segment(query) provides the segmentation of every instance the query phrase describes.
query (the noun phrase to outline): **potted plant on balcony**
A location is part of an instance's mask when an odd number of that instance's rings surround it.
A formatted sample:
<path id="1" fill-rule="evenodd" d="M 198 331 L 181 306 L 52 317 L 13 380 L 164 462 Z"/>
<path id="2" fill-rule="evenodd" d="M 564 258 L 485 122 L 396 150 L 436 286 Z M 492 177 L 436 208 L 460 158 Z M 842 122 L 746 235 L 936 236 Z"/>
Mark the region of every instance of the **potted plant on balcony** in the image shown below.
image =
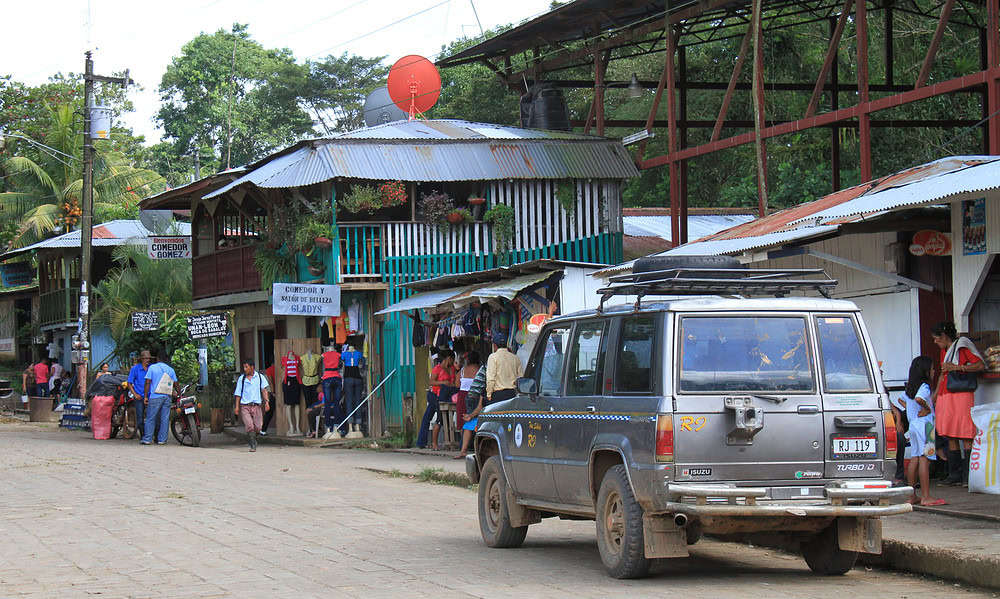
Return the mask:
<path id="1" fill-rule="evenodd" d="M 301 252 L 307 256 L 311 254 L 314 247 L 323 248 L 328 248 L 332 247 L 332 242 L 329 237 L 330 233 L 330 224 L 318 218 L 308 218 L 301 222 L 295 233 L 295 242 L 296 246 Z"/>
<path id="2" fill-rule="evenodd" d="M 382 206 L 388 207 L 404 205 L 408 198 L 406 190 L 406 185 L 400 181 L 388 181 L 379 185 L 377 190 L 382 199 Z"/>
<path id="3" fill-rule="evenodd" d="M 493 229 L 493 234 L 496 242 L 495 251 L 498 255 L 501 264 L 506 264 L 514 233 L 514 226 L 515 222 L 513 209 L 505 204 L 497 204 L 487 211 L 483 219 L 492 225 Z"/>
<path id="4" fill-rule="evenodd" d="M 421 218 L 425 222 L 436 227 L 440 231 L 446 230 L 449 224 L 448 217 L 455 209 L 454 202 L 451 197 L 446 194 L 441 192 L 434 191 L 432 192 L 423 194 L 419 205 Z"/>
<path id="5" fill-rule="evenodd" d="M 468 223 L 472 221 L 472 214 L 467 208 L 456 208 L 447 214 L 447 221 L 453 225 L 458 225 Z"/>
<path id="6" fill-rule="evenodd" d="M 293 279 L 296 275 L 296 264 L 293 252 L 284 247 L 276 249 L 271 248 L 266 245 L 261 245 L 256 249 L 254 262 L 260 277 L 262 288 L 269 291 L 274 283 L 289 279 Z"/>
<path id="7" fill-rule="evenodd" d="M 487 199 L 483 197 L 471 196 L 467 200 L 467 202 L 471 208 L 472 214 L 474 220 L 481 220 Z"/>
<path id="8" fill-rule="evenodd" d="M 355 214 L 365 212 L 372 213 L 383 206 L 383 200 L 381 195 L 377 189 L 370 185 L 363 185 L 359 184 L 354 186 L 338 200 L 338 204 L 347 211 Z"/>

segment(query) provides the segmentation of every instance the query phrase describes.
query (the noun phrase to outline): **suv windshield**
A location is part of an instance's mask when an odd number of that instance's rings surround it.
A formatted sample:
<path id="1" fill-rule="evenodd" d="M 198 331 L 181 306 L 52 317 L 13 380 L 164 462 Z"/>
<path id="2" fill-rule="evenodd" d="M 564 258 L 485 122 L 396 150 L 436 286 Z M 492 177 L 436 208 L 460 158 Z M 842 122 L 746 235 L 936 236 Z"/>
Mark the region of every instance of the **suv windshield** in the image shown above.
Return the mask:
<path id="1" fill-rule="evenodd" d="M 704 317 L 682 317 L 681 324 L 681 344 L 680 390 L 686 392 L 809 392 L 815 388 L 807 345 L 806 320 L 801 317 L 760 317 L 744 316 Z"/>

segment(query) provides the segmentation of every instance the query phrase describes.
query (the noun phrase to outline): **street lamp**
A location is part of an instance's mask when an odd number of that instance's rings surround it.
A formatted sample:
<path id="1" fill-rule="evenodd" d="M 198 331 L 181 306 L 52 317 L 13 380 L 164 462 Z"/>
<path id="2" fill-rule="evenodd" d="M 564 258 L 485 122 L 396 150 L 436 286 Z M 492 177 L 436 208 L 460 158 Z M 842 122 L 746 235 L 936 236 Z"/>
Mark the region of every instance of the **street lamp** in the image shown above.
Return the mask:
<path id="1" fill-rule="evenodd" d="M 628 88 L 629 92 L 629 96 L 633 98 L 637 98 L 641 97 L 642 93 L 642 87 L 637 77 L 636 73 L 633 73 Z"/>

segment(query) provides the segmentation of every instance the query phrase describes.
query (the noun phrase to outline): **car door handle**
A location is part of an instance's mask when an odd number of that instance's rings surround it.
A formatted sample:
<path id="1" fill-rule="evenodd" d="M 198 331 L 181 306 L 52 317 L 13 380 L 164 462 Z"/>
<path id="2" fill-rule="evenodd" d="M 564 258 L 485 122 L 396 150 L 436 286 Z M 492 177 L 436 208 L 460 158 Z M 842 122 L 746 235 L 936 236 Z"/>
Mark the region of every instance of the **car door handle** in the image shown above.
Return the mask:
<path id="1" fill-rule="evenodd" d="M 876 426 L 876 419 L 872 416 L 836 416 L 834 420 L 835 426 L 839 428 L 870 428 Z"/>
<path id="2" fill-rule="evenodd" d="M 800 405 L 797 409 L 797 413 L 802 414 L 816 414 L 820 412 L 819 406 L 815 405 Z"/>
<path id="3" fill-rule="evenodd" d="M 586 410 L 589 412 L 593 413 L 596 412 L 596 407 L 594 406 L 586 406 Z"/>

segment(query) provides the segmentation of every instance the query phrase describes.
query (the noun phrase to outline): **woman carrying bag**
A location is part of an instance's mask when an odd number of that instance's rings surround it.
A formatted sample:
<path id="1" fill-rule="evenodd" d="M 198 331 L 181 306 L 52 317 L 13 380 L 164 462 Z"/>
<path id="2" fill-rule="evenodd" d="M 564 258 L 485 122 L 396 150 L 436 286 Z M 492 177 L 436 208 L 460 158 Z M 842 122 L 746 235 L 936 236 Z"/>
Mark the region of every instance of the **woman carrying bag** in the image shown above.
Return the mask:
<path id="1" fill-rule="evenodd" d="M 948 476 L 941 484 L 961 485 L 968 475 L 968 451 L 977 431 L 971 417 L 971 410 L 974 404 L 974 392 L 978 384 L 977 373 L 985 369 L 983 357 L 973 343 L 967 337 L 959 337 L 954 322 L 941 322 L 932 329 L 933 341 L 941 349 L 942 365 L 934 403 L 936 407 L 936 428 L 937 434 L 948 439 Z"/>

